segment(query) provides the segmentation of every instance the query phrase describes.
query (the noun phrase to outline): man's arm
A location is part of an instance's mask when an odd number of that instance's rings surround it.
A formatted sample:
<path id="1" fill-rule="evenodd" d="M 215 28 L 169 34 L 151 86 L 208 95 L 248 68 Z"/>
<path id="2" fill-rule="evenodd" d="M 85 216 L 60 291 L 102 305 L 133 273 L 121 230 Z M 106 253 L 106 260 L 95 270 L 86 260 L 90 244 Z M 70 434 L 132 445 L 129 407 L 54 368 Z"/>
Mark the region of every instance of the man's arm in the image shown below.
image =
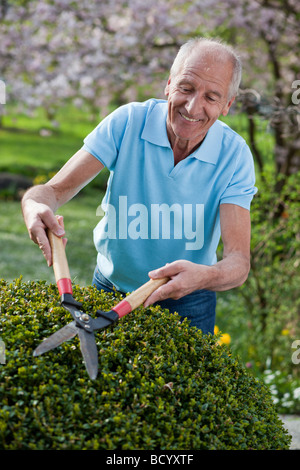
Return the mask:
<path id="1" fill-rule="evenodd" d="M 51 248 L 46 233 L 46 229 L 48 228 L 60 237 L 64 235 L 64 230 L 58 221 L 54 214 L 58 208 L 64 204 L 72 198 L 102 170 L 103 166 L 99 160 L 81 148 L 62 168 L 50 181 L 43 185 L 34 186 L 27 191 L 22 199 L 22 209 L 24 220 L 28 230 L 30 238 L 40 247 L 50 267 L 52 263 Z"/>
<path id="2" fill-rule="evenodd" d="M 206 289 L 216 291 L 224 291 L 242 285 L 247 278 L 250 268 L 250 236 L 251 228 L 249 211 L 239 206 L 231 204 L 224 204 L 220 206 L 220 214 L 221 234 L 224 247 L 222 260 L 212 266 L 200 265 L 184 260 L 176 261 L 149 273 L 149 276 L 154 279 L 165 277 L 170 277 L 170 281 L 155 291 L 146 301 L 145 306 L 169 298 L 178 299 L 198 289 Z"/>
<path id="3" fill-rule="evenodd" d="M 210 290 L 219 291 L 227 290 L 242 285 L 246 280 L 248 276 L 250 268 L 250 248 L 251 228 L 250 213 L 248 210 L 233 204 L 222 204 L 220 207 L 220 213 L 221 235 L 223 243 L 223 259 L 217 263 L 213 267 L 216 271 L 215 283 L 211 282 Z"/>

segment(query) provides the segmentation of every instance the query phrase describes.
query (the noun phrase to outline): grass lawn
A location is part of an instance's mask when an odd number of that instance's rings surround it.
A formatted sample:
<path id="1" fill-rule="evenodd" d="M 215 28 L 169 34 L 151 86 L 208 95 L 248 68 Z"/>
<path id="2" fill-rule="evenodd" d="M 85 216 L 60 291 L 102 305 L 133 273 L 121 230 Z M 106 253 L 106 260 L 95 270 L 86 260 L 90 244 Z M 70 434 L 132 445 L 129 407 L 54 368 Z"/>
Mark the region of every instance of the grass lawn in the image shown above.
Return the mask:
<path id="1" fill-rule="evenodd" d="M 12 168 L 20 169 L 23 173 L 26 168 L 38 170 L 45 172 L 50 172 L 58 168 L 82 146 L 84 137 L 97 125 L 98 121 L 90 118 L 88 114 L 81 111 L 82 110 L 64 108 L 58 113 L 57 118 L 59 122 L 59 126 L 55 126 L 47 121 L 42 110 L 36 112 L 36 115 L 32 118 L 22 115 L 15 114 L 13 108 L 9 108 L 11 109 L 3 119 L 3 128 L 0 128 L 1 151 L 0 168 Z"/>

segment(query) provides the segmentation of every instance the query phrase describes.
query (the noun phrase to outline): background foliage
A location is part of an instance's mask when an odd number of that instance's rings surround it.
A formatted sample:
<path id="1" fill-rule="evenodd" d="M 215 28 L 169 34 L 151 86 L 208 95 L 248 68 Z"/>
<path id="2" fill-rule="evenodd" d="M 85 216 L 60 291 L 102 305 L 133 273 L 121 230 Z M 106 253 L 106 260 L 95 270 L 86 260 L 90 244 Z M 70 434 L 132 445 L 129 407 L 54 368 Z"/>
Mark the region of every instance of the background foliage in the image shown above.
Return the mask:
<path id="1" fill-rule="evenodd" d="M 2 0 L 0 12 L 0 51 L 1 61 L 0 76 L 7 84 L 8 101 L 17 101 L 19 108 L 31 112 L 42 105 L 49 118 L 54 119 L 59 108 L 65 103 L 71 101 L 80 108 L 85 107 L 96 116 L 101 109 L 102 116 L 110 103 L 118 104 L 130 100 L 162 95 L 169 69 L 176 51 L 185 40 L 195 35 L 218 36 L 236 46 L 242 58 L 245 71 L 239 100 L 248 117 L 250 141 L 261 171 L 264 163 L 256 144 L 256 116 L 264 116 L 269 122 L 275 137 L 274 155 L 276 164 L 276 170 L 286 175 L 300 168 L 299 98 L 292 102 L 293 84 L 300 78 L 299 53 L 300 48 L 299 29 L 300 5 L 296 0 L 195 0 L 156 0 L 146 3 L 142 0 L 79 0 Z"/>

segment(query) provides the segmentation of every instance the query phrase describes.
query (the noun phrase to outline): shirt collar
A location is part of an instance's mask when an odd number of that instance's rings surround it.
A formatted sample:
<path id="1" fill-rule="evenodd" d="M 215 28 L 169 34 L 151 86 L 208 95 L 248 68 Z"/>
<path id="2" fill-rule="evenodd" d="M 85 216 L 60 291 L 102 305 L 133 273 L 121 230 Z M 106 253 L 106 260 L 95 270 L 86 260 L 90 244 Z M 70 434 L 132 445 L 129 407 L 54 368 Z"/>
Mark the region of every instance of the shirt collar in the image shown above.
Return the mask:
<path id="1" fill-rule="evenodd" d="M 141 138 L 155 145 L 171 148 L 167 133 L 166 127 L 167 111 L 168 113 L 167 101 L 160 100 L 154 105 L 147 117 Z M 220 153 L 223 134 L 223 127 L 220 121 L 216 121 L 208 131 L 204 140 L 198 149 L 197 149 L 188 157 L 193 157 L 205 162 L 213 164 L 216 164 Z"/>
<path id="2" fill-rule="evenodd" d="M 167 105 L 167 101 L 157 101 L 148 114 L 141 137 L 151 143 L 156 145 L 170 148 L 170 144 L 167 133 L 166 124 L 167 114 L 168 110 Z"/>

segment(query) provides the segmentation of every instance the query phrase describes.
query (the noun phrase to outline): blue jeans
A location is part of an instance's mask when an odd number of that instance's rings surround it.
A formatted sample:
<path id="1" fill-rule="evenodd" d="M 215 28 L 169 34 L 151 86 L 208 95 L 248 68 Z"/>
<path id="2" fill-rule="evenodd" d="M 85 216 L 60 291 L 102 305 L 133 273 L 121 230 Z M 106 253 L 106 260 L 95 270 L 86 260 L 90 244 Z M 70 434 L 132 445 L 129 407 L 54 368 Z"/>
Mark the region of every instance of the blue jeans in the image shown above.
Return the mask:
<path id="1" fill-rule="evenodd" d="M 172 313 L 176 312 L 183 318 L 187 318 L 190 322 L 190 326 L 194 326 L 202 330 L 203 334 L 214 333 L 216 301 L 216 292 L 205 290 L 204 289 L 195 291 L 188 295 L 177 300 L 172 299 L 168 299 L 158 302 L 153 305 L 159 305 L 163 309 L 168 309 Z M 103 290 L 109 292 L 113 292 L 113 284 L 102 275 L 97 267 L 95 268 L 92 284 L 99 290 Z"/>

